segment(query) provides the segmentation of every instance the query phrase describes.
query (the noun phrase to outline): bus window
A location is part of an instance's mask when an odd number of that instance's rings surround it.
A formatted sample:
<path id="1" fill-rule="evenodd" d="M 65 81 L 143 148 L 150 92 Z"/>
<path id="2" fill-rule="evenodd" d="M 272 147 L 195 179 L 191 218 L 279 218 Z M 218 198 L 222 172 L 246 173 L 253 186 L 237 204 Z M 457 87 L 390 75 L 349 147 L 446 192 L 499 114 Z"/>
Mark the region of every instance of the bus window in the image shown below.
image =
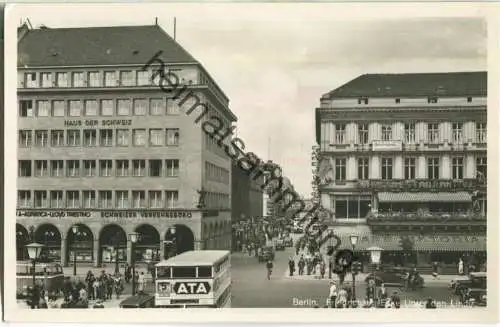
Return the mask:
<path id="1" fill-rule="evenodd" d="M 199 266 L 198 269 L 198 278 L 211 278 L 212 276 L 212 267 L 210 266 Z"/>
<path id="2" fill-rule="evenodd" d="M 173 269 L 173 274 L 172 278 L 196 278 L 196 267 L 172 267 Z"/>
<path id="3" fill-rule="evenodd" d="M 157 272 L 156 277 L 159 278 L 171 278 L 171 268 L 169 267 L 157 267 Z"/>

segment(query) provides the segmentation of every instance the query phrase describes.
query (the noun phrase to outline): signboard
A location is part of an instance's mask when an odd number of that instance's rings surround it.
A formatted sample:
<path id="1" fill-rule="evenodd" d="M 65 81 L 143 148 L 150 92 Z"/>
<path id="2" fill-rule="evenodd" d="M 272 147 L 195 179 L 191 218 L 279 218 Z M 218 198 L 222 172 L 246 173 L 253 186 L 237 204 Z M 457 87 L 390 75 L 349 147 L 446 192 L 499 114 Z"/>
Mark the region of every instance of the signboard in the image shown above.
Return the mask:
<path id="1" fill-rule="evenodd" d="M 386 191 L 388 192 L 393 191 L 405 191 L 409 192 L 414 191 L 467 191 L 474 190 L 481 187 L 485 187 L 487 185 L 479 182 L 477 179 L 451 180 L 417 180 L 359 180 L 356 186 L 360 189 L 364 189 L 377 192 Z"/>
<path id="2" fill-rule="evenodd" d="M 375 151 L 402 151 L 402 143 L 401 141 L 383 140 L 374 140 L 372 143 L 372 150 Z"/>
<path id="3" fill-rule="evenodd" d="M 95 211 L 82 211 L 60 210 L 17 210 L 16 215 L 19 217 L 41 217 L 62 218 L 66 217 L 77 218 L 192 218 L 192 211 L 184 210 L 143 210 L 139 211 L 129 210 Z"/>
<path id="4" fill-rule="evenodd" d="M 112 127 L 113 126 L 131 126 L 132 124 L 132 120 L 114 119 L 110 120 L 65 120 L 64 123 L 64 127 L 77 127 L 96 128 L 102 126 Z"/>
<path id="5" fill-rule="evenodd" d="M 435 235 L 404 235 L 404 237 L 407 237 L 416 243 L 421 242 L 444 242 L 467 243 L 475 243 L 484 242 L 484 237 L 480 237 L 473 235 Z M 388 235 L 373 235 L 370 237 L 365 235 L 359 238 L 359 243 L 370 243 L 381 244 L 385 242 L 399 242 L 401 235 Z"/>
<path id="6" fill-rule="evenodd" d="M 174 284 L 174 290 L 175 294 L 179 295 L 188 294 L 186 295 L 201 294 L 207 294 L 211 291 L 210 284 L 207 282 L 178 282 Z"/>

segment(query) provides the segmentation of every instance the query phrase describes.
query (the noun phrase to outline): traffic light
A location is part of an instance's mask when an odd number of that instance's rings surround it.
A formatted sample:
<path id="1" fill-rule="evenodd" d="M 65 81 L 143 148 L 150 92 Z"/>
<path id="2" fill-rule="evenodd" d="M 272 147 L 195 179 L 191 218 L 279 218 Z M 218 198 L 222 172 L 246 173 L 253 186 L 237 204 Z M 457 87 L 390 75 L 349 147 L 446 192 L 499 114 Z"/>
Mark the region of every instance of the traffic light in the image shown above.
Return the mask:
<path id="1" fill-rule="evenodd" d="M 354 261 L 351 266 L 351 270 L 353 274 L 357 274 L 361 272 L 362 272 L 363 266 L 362 268 L 362 263 L 358 261 Z"/>

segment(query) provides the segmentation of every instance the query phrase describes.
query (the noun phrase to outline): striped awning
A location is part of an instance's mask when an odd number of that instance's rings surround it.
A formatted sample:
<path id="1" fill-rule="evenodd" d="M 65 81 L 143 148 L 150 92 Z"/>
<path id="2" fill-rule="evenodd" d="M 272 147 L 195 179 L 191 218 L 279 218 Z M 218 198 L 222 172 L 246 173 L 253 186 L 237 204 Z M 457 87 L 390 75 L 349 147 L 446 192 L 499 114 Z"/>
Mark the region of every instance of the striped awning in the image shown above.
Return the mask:
<path id="1" fill-rule="evenodd" d="M 469 252 L 486 251 L 487 247 L 487 243 L 486 236 L 482 235 L 455 235 L 451 234 L 435 235 L 412 235 L 388 234 L 374 235 L 370 233 L 337 234 L 341 240 L 340 249 L 352 249 L 350 238 L 351 235 L 358 235 L 358 239 L 355 249 L 361 251 L 365 251 L 370 247 L 374 246 L 379 247 L 386 251 L 399 251 L 403 250 L 401 243 L 401 239 L 407 237 L 413 242 L 413 250 L 418 251 L 438 251 L 452 252 L 456 251 Z"/>
<path id="2" fill-rule="evenodd" d="M 470 202 L 472 201 L 470 193 L 464 192 L 400 192 L 396 193 L 390 192 L 379 192 L 378 195 L 378 199 L 380 203 L 409 203 L 422 202 L 426 203 L 433 202 Z"/>

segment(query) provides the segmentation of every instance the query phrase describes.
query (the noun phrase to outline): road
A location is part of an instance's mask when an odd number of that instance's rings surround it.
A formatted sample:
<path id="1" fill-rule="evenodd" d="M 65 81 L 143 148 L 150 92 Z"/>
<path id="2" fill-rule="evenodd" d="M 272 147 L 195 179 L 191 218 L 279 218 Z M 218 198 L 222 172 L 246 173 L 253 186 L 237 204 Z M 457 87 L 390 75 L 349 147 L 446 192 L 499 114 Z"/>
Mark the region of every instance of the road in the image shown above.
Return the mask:
<path id="1" fill-rule="evenodd" d="M 275 257 L 273 275 L 271 280 L 267 280 L 266 268 L 264 263 L 258 263 L 256 257 L 250 257 L 246 254 L 236 253 L 232 255 L 232 307 L 239 308 L 280 308 L 324 306 L 328 293 L 329 279 L 320 280 L 314 279 L 301 280 L 288 278 L 286 275 L 289 255 L 293 255 L 294 248 L 287 248 L 286 250 L 277 252 Z M 399 292 L 403 306 L 411 307 L 421 303 L 431 296 L 437 302 L 456 302 L 457 298 L 452 296 L 446 281 L 429 283 L 425 288 L 419 291 Z M 361 281 L 356 283 L 356 293 L 358 299 L 364 298 L 366 285 Z M 393 289 L 388 289 L 391 294 Z"/>

